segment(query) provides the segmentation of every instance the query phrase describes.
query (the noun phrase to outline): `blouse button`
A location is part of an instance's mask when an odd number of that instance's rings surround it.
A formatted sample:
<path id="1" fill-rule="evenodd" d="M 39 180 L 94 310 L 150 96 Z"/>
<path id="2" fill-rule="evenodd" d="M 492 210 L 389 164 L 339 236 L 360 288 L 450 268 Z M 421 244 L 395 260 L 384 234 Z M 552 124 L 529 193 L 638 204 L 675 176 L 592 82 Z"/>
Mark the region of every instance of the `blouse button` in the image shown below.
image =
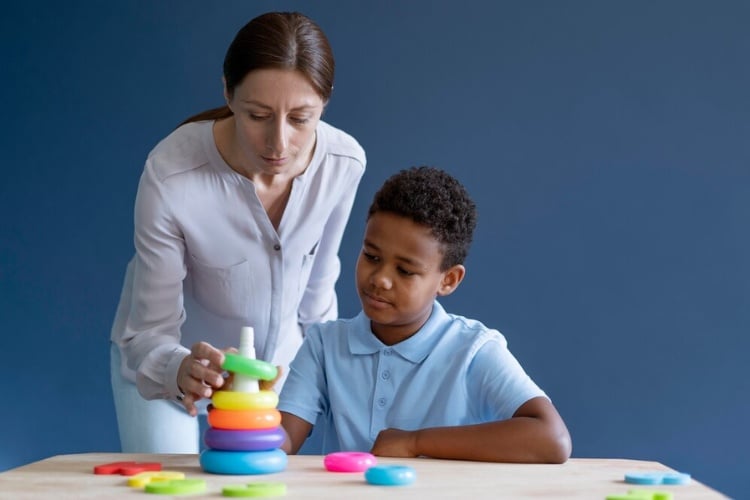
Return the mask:
<path id="1" fill-rule="evenodd" d="M 281 245 L 277 243 L 273 247 L 275 251 L 279 251 L 281 249 Z"/>

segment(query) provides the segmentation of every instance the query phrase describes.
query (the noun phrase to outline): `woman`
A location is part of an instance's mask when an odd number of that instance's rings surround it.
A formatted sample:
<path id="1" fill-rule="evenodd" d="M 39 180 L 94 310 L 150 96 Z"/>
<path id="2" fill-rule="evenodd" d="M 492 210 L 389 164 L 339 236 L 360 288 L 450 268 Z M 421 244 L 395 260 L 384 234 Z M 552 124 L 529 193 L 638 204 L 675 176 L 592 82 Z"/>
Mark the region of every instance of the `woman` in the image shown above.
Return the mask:
<path id="1" fill-rule="evenodd" d="M 112 332 L 112 383 L 123 452 L 172 453 L 195 453 L 198 449 L 197 411 L 224 382 L 221 374 L 222 348 L 238 344 L 241 326 L 254 326 L 256 355 L 285 369 L 301 344 L 304 326 L 338 317 L 335 283 L 341 270 L 337 253 L 365 165 L 365 152 L 352 137 L 320 120 L 333 88 L 334 60 L 326 36 L 314 22 L 299 13 L 267 13 L 252 20 L 237 33 L 226 54 L 223 69 L 225 107 L 195 115 L 160 142 L 149 155 L 138 188 L 135 206 L 135 255 L 129 264 Z"/>

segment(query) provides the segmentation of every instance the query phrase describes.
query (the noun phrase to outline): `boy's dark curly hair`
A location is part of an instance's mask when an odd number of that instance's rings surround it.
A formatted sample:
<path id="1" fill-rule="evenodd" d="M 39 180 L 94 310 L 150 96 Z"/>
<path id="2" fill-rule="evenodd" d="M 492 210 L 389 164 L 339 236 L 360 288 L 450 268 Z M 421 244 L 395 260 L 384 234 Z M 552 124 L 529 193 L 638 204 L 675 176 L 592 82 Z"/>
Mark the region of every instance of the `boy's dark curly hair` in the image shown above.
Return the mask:
<path id="1" fill-rule="evenodd" d="M 443 256 L 440 270 L 444 271 L 457 264 L 463 264 L 468 252 L 476 225 L 477 215 L 476 207 L 465 189 L 454 177 L 439 169 L 427 166 L 421 166 L 402 170 L 389 178 L 375 195 L 368 212 L 367 219 L 377 212 L 388 212 L 409 218 L 418 224 L 428 227 L 443 248 Z"/>

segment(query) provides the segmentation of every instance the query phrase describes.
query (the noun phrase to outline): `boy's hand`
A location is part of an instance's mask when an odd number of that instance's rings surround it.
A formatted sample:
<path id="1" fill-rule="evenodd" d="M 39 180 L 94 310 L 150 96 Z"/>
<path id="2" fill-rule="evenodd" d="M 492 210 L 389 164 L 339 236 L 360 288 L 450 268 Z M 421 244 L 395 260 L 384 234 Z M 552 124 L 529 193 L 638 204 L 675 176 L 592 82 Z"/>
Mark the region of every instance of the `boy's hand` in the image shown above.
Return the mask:
<path id="1" fill-rule="evenodd" d="M 282 374 L 282 367 L 277 364 L 277 374 L 275 378 L 271 381 L 259 380 L 259 386 L 260 390 L 272 390 L 276 382 L 278 381 Z"/>
<path id="2" fill-rule="evenodd" d="M 407 458 L 413 458 L 419 456 L 416 449 L 416 441 L 417 431 L 407 431 L 391 428 L 380 431 L 370 452 L 374 455 L 379 456 Z"/>
<path id="3" fill-rule="evenodd" d="M 281 366 L 277 365 L 277 375 L 274 379 L 270 381 L 262 380 L 258 380 L 259 390 L 273 390 L 274 385 L 278 381 L 281 376 L 282 372 Z M 230 372 L 228 376 L 225 381 L 225 386 L 231 389 L 233 388 L 234 374 Z M 229 350 L 225 352 L 234 352 Z M 236 352 L 236 350 L 233 351 Z"/>

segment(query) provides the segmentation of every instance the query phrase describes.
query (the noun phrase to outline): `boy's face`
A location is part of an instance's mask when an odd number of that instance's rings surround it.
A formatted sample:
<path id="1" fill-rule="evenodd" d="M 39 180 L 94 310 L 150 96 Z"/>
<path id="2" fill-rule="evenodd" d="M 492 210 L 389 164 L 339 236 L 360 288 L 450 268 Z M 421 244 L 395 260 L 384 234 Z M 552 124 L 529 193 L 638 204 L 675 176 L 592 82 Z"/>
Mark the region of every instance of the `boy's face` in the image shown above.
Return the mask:
<path id="1" fill-rule="evenodd" d="M 410 337 L 424 324 L 431 314 L 434 299 L 439 295 L 446 295 L 452 292 L 464 276 L 464 266 L 458 265 L 444 271 L 439 271 L 443 256 L 440 243 L 434 238 L 427 227 L 417 224 L 408 218 L 387 212 L 376 212 L 367 222 L 362 250 L 356 265 L 356 284 L 364 312 L 370 319 L 372 332 L 386 345 L 391 345 Z"/>

